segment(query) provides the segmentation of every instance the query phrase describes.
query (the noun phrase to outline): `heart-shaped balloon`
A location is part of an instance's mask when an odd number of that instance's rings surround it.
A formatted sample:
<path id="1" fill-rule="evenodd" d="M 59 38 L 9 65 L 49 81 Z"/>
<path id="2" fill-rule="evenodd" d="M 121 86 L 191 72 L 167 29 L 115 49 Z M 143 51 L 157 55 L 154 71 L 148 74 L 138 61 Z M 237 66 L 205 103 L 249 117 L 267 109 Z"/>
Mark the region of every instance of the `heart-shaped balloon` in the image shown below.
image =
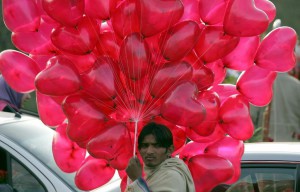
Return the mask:
<path id="1" fill-rule="evenodd" d="M 115 62 L 119 60 L 120 46 L 121 42 L 117 36 L 113 32 L 109 31 L 104 31 L 106 32 L 102 32 L 98 37 L 99 40 L 97 44 L 96 43 L 97 53 L 101 56 L 108 56 L 112 58 Z"/>
<path id="2" fill-rule="evenodd" d="M 40 69 L 36 62 L 26 55 L 18 51 L 12 50 L 6 50 L 0 53 L 0 71 L 2 74 L 7 83 L 15 90 L 19 92 L 30 92 L 34 90 L 35 90 L 35 88 L 34 81 L 36 76 L 40 71 Z"/>
<path id="3" fill-rule="evenodd" d="M 66 118 L 62 110 L 61 105 L 54 101 L 52 98 L 37 91 L 36 93 L 37 107 L 40 119 L 41 119 L 44 124 L 51 127 L 55 127 L 63 123 Z"/>
<path id="4" fill-rule="evenodd" d="M 50 0 L 52 1 L 46 0 L 41 0 L 42 2 L 42 6 L 46 13 L 52 18 L 63 25 L 68 26 L 76 26 L 81 19 L 82 19 L 84 11 L 85 1 L 83 0 L 70 1 L 68 0 Z"/>
<path id="5" fill-rule="evenodd" d="M 164 118 L 169 121 L 175 124 L 184 126 L 189 127 L 196 126 L 204 120 L 206 116 L 206 111 L 202 103 L 197 100 L 198 91 L 195 83 L 188 81 L 186 81 L 181 83 L 176 87 L 167 95 L 165 100 L 161 107 L 161 113 Z"/>
<path id="6" fill-rule="evenodd" d="M 195 187 L 197 192 L 206 192 L 210 191 L 216 186 L 221 183 L 223 183 L 230 179 L 233 175 L 234 171 L 234 169 L 230 161 L 221 157 L 213 155 L 208 154 L 204 154 L 202 155 L 197 155 L 189 159 L 188 166 L 192 176 L 194 180 Z"/>
<path id="7" fill-rule="evenodd" d="M 152 96 L 157 97 L 161 97 L 165 96 L 166 93 L 174 88 L 182 80 L 189 80 L 191 77 L 193 72 L 190 64 L 184 61 L 179 61 L 175 62 L 169 62 L 163 65 L 163 67 L 156 72 L 153 77 L 150 86 L 150 91 Z"/>
<path id="8" fill-rule="evenodd" d="M 225 183 L 231 183 L 235 182 L 239 179 L 241 170 L 240 166 L 240 162 L 243 154 L 244 152 L 244 145 L 243 141 L 234 139 L 228 136 L 227 136 L 222 139 L 208 146 L 205 151 L 206 154 L 210 154 L 225 158 L 229 160 L 232 164 L 234 168 L 234 173 L 232 178 L 228 181 Z"/>
<path id="9" fill-rule="evenodd" d="M 71 61 L 64 57 L 65 56 L 59 55 L 61 56 L 56 56 L 51 58 L 48 62 L 48 64 L 47 68 L 43 70 L 36 76 L 35 83 L 37 90 L 43 94 L 48 95 L 54 96 L 58 96 L 69 95 L 79 91 L 81 88 L 81 83 L 78 71 L 77 70 Z"/>
<path id="10" fill-rule="evenodd" d="M 208 90 L 211 90 L 217 93 L 218 93 L 220 101 L 221 101 L 221 105 L 229 96 L 233 95 L 238 94 L 240 93 L 236 90 L 236 86 L 232 84 L 217 84 L 219 85 L 215 85 Z"/>
<path id="11" fill-rule="evenodd" d="M 225 131 L 217 124 L 214 129 L 213 133 L 207 136 L 202 136 L 196 133 L 193 129 L 189 128 L 186 128 L 186 134 L 189 139 L 196 142 L 201 143 L 211 143 L 216 141 L 222 138 L 226 135 Z"/>
<path id="12" fill-rule="evenodd" d="M 61 50 L 72 54 L 76 54 L 80 55 L 87 54 L 93 51 L 97 43 L 98 32 L 99 30 L 96 20 L 86 17 L 85 17 L 74 27 L 62 26 L 54 28 L 51 35 L 51 40 L 52 42 L 57 48 Z"/>
<path id="13" fill-rule="evenodd" d="M 119 64 L 121 69 L 127 77 L 132 79 L 137 80 L 143 77 L 147 74 L 151 55 L 149 51 L 149 48 L 147 44 L 139 33 L 132 33 L 125 38 L 121 46 L 120 51 L 120 64 Z"/>
<path id="14" fill-rule="evenodd" d="M 201 102 L 206 110 L 206 118 L 201 123 L 194 127 L 191 128 L 198 134 L 202 136 L 207 136 L 213 133 L 216 126 L 218 122 L 218 115 L 220 104 L 219 97 L 216 93 L 211 91 L 206 90 L 201 92 L 200 92 L 197 99 L 200 103 Z"/>
<path id="15" fill-rule="evenodd" d="M 182 60 L 186 60 L 190 62 L 188 63 L 191 63 L 193 68 L 193 74 L 192 79 L 197 85 L 199 91 L 205 90 L 206 89 L 212 86 L 214 81 L 214 74 L 212 70 L 203 64 L 203 63 L 198 57 L 194 59 L 192 58 L 193 59 L 186 57 Z"/>
<path id="16" fill-rule="evenodd" d="M 11 31 L 16 32 L 31 32 L 35 31 L 39 28 L 40 22 L 40 17 L 37 6 L 34 1 L 30 0 L 3 0 L 2 3 L 3 19 L 7 28 Z"/>
<path id="17" fill-rule="evenodd" d="M 165 59 L 172 61 L 176 61 L 182 58 L 188 54 L 194 47 L 198 40 L 200 36 L 201 31 L 197 23 L 189 20 L 190 21 L 186 21 L 180 22 L 175 25 L 165 32 L 161 34 L 159 42 L 161 52 Z"/>
<path id="18" fill-rule="evenodd" d="M 204 151 L 206 147 L 211 143 L 208 142 L 206 143 L 190 142 L 186 144 L 181 152 L 180 151 L 179 158 L 181 159 L 187 164 L 188 164 L 190 159 L 195 156 L 202 154 L 204 154 Z"/>
<path id="19" fill-rule="evenodd" d="M 248 101 L 254 105 L 259 106 L 264 106 L 268 104 L 271 100 L 273 95 L 272 86 L 277 74 L 275 72 L 264 69 L 255 65 L 250 68 L 241 74 L 237 81 L 236 88 L 240 93 L 248 99 Z"/>
<path id="20" fill-rule="evenodd" d="M 131 143 L 130 135 L 127 128 L 124 124 L 118 123 L 112 123 L 110 124 L 105 126 L 105 128 L 101 131 L 102 132 L 92 139 L 91 139 L 87 145 L 87 149 L 90 155 L 96 158 L 100 158 L 105 159 L 109 161 L 113 159 L 118 155 L 120 150 L 124 147 L 128 145 L 132 148 Z"/>
<path id="21" fill-rule="evenodd" d="M 93 68 L 89 71 L 81 75 L 82 84 L 83 86 L 83 90 L 94 97 L 101 100 L 111 100 L 116 97 L 116 91 L 114 79 L 114 72 L 112 68 L 113 64 L 114 65 L 112 60 L 108 57 L 99 57 L 96 61 Z"/>
<path id="22" fill-rule="evenodd" d="M 219 84 L 223 82 L 226 76 L 227 71 L 221 59 L 218 59 L 218 60 L 205 64 L 205 66 L 211 70 L 212 72 L 213 70 L 214 76 L 214 80 L 213 84 Z"/>
<path id="23" fill-rule="evenodd" d="M 79 74 L 86 73 L 93 68 L 95 63 L 98 56 L 96 55 L 92 52 L 88 54 L 82 55 L 76 55 L 64 52 L 60 54 L 63 55 L 72 62 L 74 66 L 75 66 L 79 73 Z"/>
<path id="24" fill-rule="evenodd" d="M 112 12 L 113 12 L 117 5 L 117 2 L 120 0 L 105 0 L 107 1 L 99 0 L 85 0 L 85 13 L 87 16 L 95 18 L 101 20 L 108 20 L 110 17 Z"/>
<path id="25" fill-rule="evenodd" d="M 205 23 L 209 25 L 214 25 L 223 22 L 224 17 L 226 8 L 227 2 L 226 0 L 199 0 L 199 10 L 201 18 L 201 20 Z"/>
<path id="26" fill-rule="evenodd" d="M 254 0 L 229 0 L 228 3 L 225 14 L 224 22 L 223 24 L 225 33 L 233 36 L 244 37 L 255 36 L 259 35 L 264 32 L 268 28 L 269 20 L 268 15 L 263 11 L 255 6 Z"/>
<path id="27" fill-rule="evenodd" d="M 140 19 L 141 31 L 142 35 L 147 37 L 150 36 L 154 35 L 167 29 L 177 22 L 181 17 L 183 13 L 184 9 L 182 2 L 179 0 L 167 0 L 169 1 L 161 0 L 155 0 L 151 1 L 147 0 L 139 0 L 141 1 L 136 1 L 137 3 L 137 12 Z"/>
<path id="28" fill-rule="evenodd" d="M 36 62 L 40 69 L 40 70 L 44 70 L 46 68 L 48 60 L 53 57 L 56 56 L 56 53 L 51 53 L 53 54 L 45 54 L 41 55 L 37 54 L 30 54 L 29 57 Z"/>
<path id="29" fill-rule="evenodd" d="M 262 10 L 268 15 L 269 23 L 271 23 L 274 19 L 276 15 L 276 8 L 274 4 L 273 5 L 272 1 L 266 0 L 254 0 L 255 4 L 255 5 L 257 8 Z"/>
<path id="30" fill-rule="evenodd" d="M 254 36 L 252 37 L 241 37 L 239 43 L 235 49 L 223 58 L 222 59 L 223 62 L 226 67 L 235 70 L 243 71 L 254 65 L 254 60 L 260 41 L 260 40 L 259 36 Z"/>
<path id="31" fill-rule="evenodd" d="M 199 0 L 181 0 L 181 1 L 183 4 L 184 8 L 184 12 L 181 18 L 180 17 L 180 21 L 192 20 L 193 21 L 200 23 L 200 19 L 199 6 Z"/>
<path id="32" fill-rule="evenodd" d="M 81 95 L 72 95 L 67 97 L 64 101 L 62 105 L 64 112 L 68 119 L 68 124 L 67 133 L 69 137 L 72 141 L 85 142 L 91 139 L 101 132 L 104 128 L 104 124 L 107 120 L 107 118 L 101 111 L 94 102 Z"/>
<path id="33" fill-rule="evenodd" d="M 235 95 L 228 97 L 221 106 L 219 112 L 219 122 L 221 126 L 225 131 L 227 133 L 232 137 L 238 140 L 247 140 L 251 138 L 253 134 L 254 130 L 254 126 L 251 118 L 249 108 L 249 104 L 246 100 L 242 95 Z"/>
<path id="34" fill-rule="evenodd" d="M 206 63 L 212 62 L 222 58 L 229 53 L 238 45 L 239 39 L 238 37 L 234 37 L 229 35 L 225 33 L 225 34 L 222 26 L 206 26 L 202 31 L 198 42 L 195 47 L 195 50 L 198 56 Z"/>
<path id="35" fill-rule="evenodd" d="M 80 148 L 76 143 L 71 141 L 66 134 L 66 130 L 67 124 L 63 123 L 56 128 L 56 132 L 53 137 L 52 144 L 52 150 L 54 159 L 59 168 L 63 171 L 67 173 L 71 173 L 77 171 L 80 167 L 86 156 L 86 149 Z"/>
<path id="36" fill-rule="evenodd" d="M 85 160 L 80 168 L 76 173 L 75 179 L 75 183 L 78 188 L 86 191 L 94 189 L 99 187 L 103 185 L 109 181 L 113 177 L 115 173 L 115 169 L 109 166 L 107 161 L 103 159 L 97 159 L 90 156 Z"/>
<path id="37" fill-rule="evenodd" d="M 287 27 L 279 27 L 270 32 L 263 40 L 260 45 L 257 51 L 255 58 L 255 62 L 258 66 L 269 70 L 282 72 L 286 72 L 290 70 L 294 67 L 296 62 L 294 50 L 297 42 L 297 35 L 294 29 Z"/>
<path id="38" fill-rule="evenodd" d="M 116 10 L 112 15 L 111 19 L 113 28 L 115 33 L 120 37 L 123 38 L 132 33 L 136 32 L 140 32 L 140 24 L 138 16 L 136 12 L 136 2 L 133 0 L 126 0 L 128 1 L 123 1 L 117 6 Z"/>

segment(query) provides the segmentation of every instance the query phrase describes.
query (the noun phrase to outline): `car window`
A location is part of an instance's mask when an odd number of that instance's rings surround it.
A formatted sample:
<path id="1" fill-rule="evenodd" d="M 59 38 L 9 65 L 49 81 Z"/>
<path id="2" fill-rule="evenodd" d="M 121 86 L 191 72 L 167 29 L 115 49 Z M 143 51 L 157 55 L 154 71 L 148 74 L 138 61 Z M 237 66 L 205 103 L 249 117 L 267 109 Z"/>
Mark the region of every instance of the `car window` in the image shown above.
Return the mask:
<path id="1" fill-rule="evenodd" d="M 239 181 L 230 186 L 225 192 L 295 192 L 296 168 L 296 166 L 286 167 L 280 167 L 276 165 L 272 167 L 257 167 L 243 168 L 241 176 Z"/>

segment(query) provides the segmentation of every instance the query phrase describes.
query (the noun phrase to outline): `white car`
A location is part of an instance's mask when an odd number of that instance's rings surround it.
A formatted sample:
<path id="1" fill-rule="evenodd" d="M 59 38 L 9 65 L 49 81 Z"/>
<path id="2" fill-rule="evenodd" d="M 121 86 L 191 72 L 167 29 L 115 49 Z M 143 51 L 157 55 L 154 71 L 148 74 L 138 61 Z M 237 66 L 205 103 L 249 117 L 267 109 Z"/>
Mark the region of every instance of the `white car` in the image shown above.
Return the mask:
<path id="1" fill-rule="evenodd" d="M 0 112 L 0 191 L 4 192 L 4 188 L 13 189 L 18 192 L 58 192 L 81 191 L 74 185 L 74 174 L 68 174 L 61 171 L 57 166 L 54 161 L 51 150 L 54 131 L 43 124 L 38 118 L 26 115 L 21 115 L 21 118 L 15 117 L 13 113 L 8 113 Z M 231 185 L 222 184 L 216 187 L 212 192 L 300 192 L 300 143 L 287 143 L 245 143 L 245 152 L 242 159 L 242 170 L 240 180 Z M 120 192 L 120 179 L 116 173 L 114 178 L 107 184 L 97 189 L 92 192 Z"/>

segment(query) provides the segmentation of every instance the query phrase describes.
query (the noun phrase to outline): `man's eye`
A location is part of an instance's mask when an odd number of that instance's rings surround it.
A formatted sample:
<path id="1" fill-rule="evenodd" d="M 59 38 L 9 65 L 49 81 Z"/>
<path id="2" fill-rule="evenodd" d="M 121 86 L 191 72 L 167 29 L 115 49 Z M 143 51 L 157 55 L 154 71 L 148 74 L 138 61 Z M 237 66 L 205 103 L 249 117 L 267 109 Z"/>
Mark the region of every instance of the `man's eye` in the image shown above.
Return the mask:
<path id="1" fill-rule="evenodd" d="M 159 148 L 163 146 L 162 145 L 157 143 L 153 145 L 155 148 Z"/>
<path id="2" fill-rule="evenodd" d="M 141 143 L 140 148 L 147 148 L 149 146 L 146 144 L 142 144 Z"/>

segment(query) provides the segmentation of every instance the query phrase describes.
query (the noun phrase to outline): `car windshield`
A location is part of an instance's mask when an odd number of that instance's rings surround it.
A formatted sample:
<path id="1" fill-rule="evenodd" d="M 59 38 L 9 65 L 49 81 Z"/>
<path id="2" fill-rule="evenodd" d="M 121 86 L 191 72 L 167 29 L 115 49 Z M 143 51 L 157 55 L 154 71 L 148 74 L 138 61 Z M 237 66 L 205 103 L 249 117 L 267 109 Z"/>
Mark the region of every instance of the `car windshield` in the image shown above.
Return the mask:
<path id="1" fill-rule="evenodd" d="M 30 121 L 24 121 L 17 123 L 10 123 L 1 125 L 1 134 L 8 138 L 15 143 L 19 145 L 30 153 L 38 159 L 57 175 L 70 186 L 77 191 L 81 191 L 75 187 L 74 180 L 75 173 L 70 174 L 62 172 L 57 166 L 54 160 L 52 153 L 52 139 L 55 132 L 46 126 L 41 122 L 37 120 L 33 121 L 29 120 Z"/>

